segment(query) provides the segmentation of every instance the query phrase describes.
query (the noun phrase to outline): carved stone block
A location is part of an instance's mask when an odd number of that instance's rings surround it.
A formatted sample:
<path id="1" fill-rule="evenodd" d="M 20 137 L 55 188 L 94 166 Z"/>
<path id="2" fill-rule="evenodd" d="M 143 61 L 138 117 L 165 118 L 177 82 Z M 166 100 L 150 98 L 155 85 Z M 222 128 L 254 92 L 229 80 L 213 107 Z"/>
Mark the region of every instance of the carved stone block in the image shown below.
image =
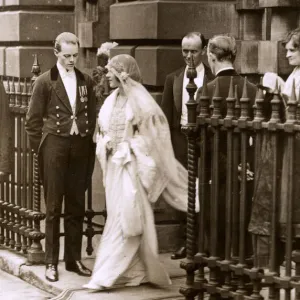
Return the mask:
<path id="1" fill-rule="evenodd" d="M 282 9 L 277 8 L 279 9 L 272 9 L 271 25 L 270 32 L 270 39 L 275 41 L 279 41 L 284 39 L 289 31 L 290 31 L 298 27 L 299 14 L 299 10 L 290 10 Z"/>
<path id="2" fill-rule="evenodd" d="M 7 42 L 20 41 L 29 42 L 54 41 L 54 40 L 58 34 L 64 31 L 74 31 L 74 17 L 72 12 L 57 12 L 57 13 L 25 11 L 15 11 L 11 12 L 0 12 L 0 28 L 6 28 L 2 30 L 0 36 L 0 42 Z"/>
<path id="3" fill-rule="evenodd" d="M 99 47 L 101 42 L 99 37 L 97 33 L 99 30 L 99 23 L 97 22 L 81 22 L 83 23 L 78 23 L 78 37 L 80 42 L 80 46 L 84 48 L 92 48 Z"/>
<path id="4" fill-rule="evenodd" d="M 110 50 L 110 56 L 112 57 L 121 54 L 127 54 L 132 56 L 135 57 L 135 52 L 136 46 L 131 46 L 121 45 L 123 46 L 118 46 Z"/>
<path id="5" fill-rule="evenodd" d="M 49 0 L 45 1 L 37 0 L 1 0 L 0 3 L 3 6 L 18 6 L 16 5 L 29 6 L 35 5 L 44 6 L 50 6 L 48 5 L 57 6 L 62 6 L 66 7 L 68 6 L 73 7 L 74 5 L 74 0 Z"/>
<path id="6" fill-rule="evenodd" d="M 182 66 L 184 66 L 184 63 L 181 52 L 181 46 L 140 46 L 136 48 L 135 57 L 141 70 L 143 81 L 144 84 L 154 86 L 163 86 L 167 75 Z"/>
<path id="7" fill-rule="evenodd" d="M 44 72 L 51 68 L 56 62 L 56 58 L 53 52 L 53 47 L 9 47 L 5 49 L 6 53 L 6 62 L 5 60 L 6 66 L 5 75 L 9 76 L 24 77 L 32 77 L 31 70 L 32 65 L 33 61 L 33 54 L 38 54 L 38 59 L 41 67 L 41 71 Z"/>
<path id="8" fill-rule="evenodd" d="M 237 56 L 235 62 L 235 67 L 238 73 L 245 74 L 254 74 L 258 72 L 258 41 L 237 41 Z"/>
<path id="9" fill-rule="evenodd" d="M 262 11 L 245 11 L 240 13 L 240 26 L 241 38 L 244 40 L 260 40 L 262 36 Z"/>
<path id="10" fill-rule="evenodd" d="M 236 9 L 239 10 L 249 10 L 260 9 L 259 4 L 259 0 L 238 0 L 236 5 Z"/>
<path id="11" fill-rule="evenodd" d="M 208 6 L 206 2 L 198 1 L 172 1 L 158 0 L 156 1 L 140 1 L 124 3 L 119 3 L 115 4 L 110 7 L 110 39 L 165 39 L 169 40 L 176 39 L 181 39 L 183 35 L 190 31 L 201 31 L 206 36 L 211 36 L 220 32 L 221 27 L 223 32 L 229 32 L 235 36 L 238 36 L 238 15 L 234 3 L 225 1 L 219 2 L 212 1 Z"/>
<path id="12" fill-rule="evenodd" d="M 295 0 L 259 0 L 259 6 L 262 7 L 299 7 L 300 5 L 299 1 Z"/>
<path id="13" fill-rule="evenodd" d="M 267 72 L 274 72 L 282 75 L 286 75 L 290 73 L 293 68 L 289 66 L 288 62 L 286 58 L 286 52 L 284 48 L 280 42 L 276 41 L 259 41 L 258 48 L 258 70 L 261 75 Z"/>

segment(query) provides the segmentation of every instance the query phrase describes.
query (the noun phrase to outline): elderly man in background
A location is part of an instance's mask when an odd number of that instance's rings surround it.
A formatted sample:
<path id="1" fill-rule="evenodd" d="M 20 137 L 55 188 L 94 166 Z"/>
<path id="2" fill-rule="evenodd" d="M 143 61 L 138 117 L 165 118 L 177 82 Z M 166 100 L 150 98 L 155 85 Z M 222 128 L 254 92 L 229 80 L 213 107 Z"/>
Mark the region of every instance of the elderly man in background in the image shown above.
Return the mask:
<path id="1" fill-rule="evenodd" d="M 206 40 L 202 34 L 198 32 L 190 32 L 182 38 L 182 56 L 187 66 L 181 68 L 170 74 L 166 78 L 162 99 L 161 107 L 167 117 L 171 133 L 172 144 L 176 159 L 187 169 L 187 139 L 185 135 L 181 130 L 181 127 L 187 124 L 187 109 L 186 104 L 189 99 L 189 96 L 186 87 L 189 81 L 187 77 L 187 69 L 191 64 L 192 59 L 197 72 L 197 76 L 194 81 L 198 88 L 202 87 L 205 76 L 209 82 L 214 78 L 209 67 L 205 65 L 202 61 L 206 48 Z M 171 257 L 173 259 L 180 259 L 186 257 L 186 250 L 185 246 L 181 246 Z M 185 232 L 186 215 L 181 212 L 182 226 Z M 185 239 L 186 234 L 184 231 L 182 239 Z"/>

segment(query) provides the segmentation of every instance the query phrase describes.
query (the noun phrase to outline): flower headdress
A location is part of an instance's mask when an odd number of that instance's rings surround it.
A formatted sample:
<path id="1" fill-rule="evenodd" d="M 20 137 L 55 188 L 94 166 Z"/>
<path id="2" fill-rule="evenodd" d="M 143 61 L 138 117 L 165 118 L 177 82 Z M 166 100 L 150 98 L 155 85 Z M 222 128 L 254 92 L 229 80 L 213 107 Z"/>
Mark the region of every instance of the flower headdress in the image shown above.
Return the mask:
<path id="1" fill-rule="evenodd" d="M 123 54 L 125 55 L 119 55 L 112 58 L 107 65 L 106 68 L 114 74 L 120 81 L 123 84 L 128 81 L 129 78 L 137 82 L 141 82 L 141 75 L 140 70 L 135 60 L 132 56 Z"/>
<path id="2" fill-rule="evenodd" d="M 120 82 L 124 84 L 127 80 L 129 77 L 129 75 L 120 64 L 117 63 L 113 65 L 113 66 L 109 64 L 106 67 L 109 71 L 115 75 L 120 81 Z"/>

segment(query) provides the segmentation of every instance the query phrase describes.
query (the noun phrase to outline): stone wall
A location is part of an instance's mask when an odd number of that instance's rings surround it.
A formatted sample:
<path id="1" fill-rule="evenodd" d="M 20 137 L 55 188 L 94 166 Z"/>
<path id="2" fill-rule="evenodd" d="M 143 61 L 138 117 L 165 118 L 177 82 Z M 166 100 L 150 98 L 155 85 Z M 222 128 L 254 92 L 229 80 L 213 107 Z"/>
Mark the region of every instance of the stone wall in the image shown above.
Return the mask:
<path id="1" fill-rule="evenodd" d="M 180 40 L 186 32 L 195 30 L 203 32 L 208 38 L 215 34 L 227 32 L 234 35 L 239 41 L 239 53 L 236 63 L 237 70 L 246 75 L 261 74 L 267 71 L 272 71 L 287 75 L 291 70 L 284 58 L 285 52 L 279 42 L 289 30 L 299 26 L 299 1 L 291 0 L 239 0 L 235 1 L 169 0 L 118 1 L 110 0 L 50 0 L 46 1 L 34 0 L 0 0 L 0 68 L 0 74 L 12 76 L 31 76 L 30 72 L 33 54 L 38 53 L 40 63 L 43 71 L 49 68 L 55 61 L 52 50 L 54 38 L 62 31 L 69 31 L 74 32 L 79 36 L 82 49 L 79 67 L 89 70 L 96 65 L 96 51 L 100 44 L 110 39 L 116 41 L 121 45 L 113 53 L 129 53 L 135 56 L 141 68 L 145 84 L 153 91 L 156 98 L 160 102 L 160 95 L 166 74 L 183 65 L 180 49 Z"/>
<path id="2" fill-rule="evenodd" d="M 263 74 L 266 72 L 275 72 L 285 77 L 291 72 L 291 68 L 285 58 L 285 50 L 281 43 L 289 31 L 300 26 L 300 2 L 292 0 L 238 0 L 236 7 L 240 19 L 239 26 L 240 54 L 237 62 L 239 71 L 244 74 L 254 73 L 257 74 Z"/>
<path id="3" fill-rule="evenodd" d="M 117 52 L 128 51 L 130 47 L 126 42 L 132 44 L 130 52 L 137 60 L 142 72 L 143 82 L 152 90 L 157 101 L 160 102 L 162 89 L 166 75 L 185 64 L 182 58 L 180 45 L 182 37 L 189 31 L 202 31 L 207 38 L 220 31 L 220 23 L 223 32 L 230 32 L 236 36 L 238 35 L 238 14 L 235 9 L 234 1 L 189 1 L 177 1 L 155 0 L 153 1 L 138 1 L 120 2 L 111 6 L 110 13 L 110 38 L 113 40 L 121 40 L 119 48 L 114 50 L 113 54 Z"/>
<path id="4" fill-rule="evenodd" d="M 290 30 L 300 25 L 300 1 L 286 0 L 239 0 L 235 1 L 169 0 L 150 0 L 146 1 L 120 1 L 111 6 L 110 13 L 110 39 L 119 41 L 120 45 L 117 49 L 113 50 L 113 54 L 128 53 L 135 56 L 141 68 L 144 82 L 150 89 L 155 91 L 155 97 L 159 103 L 166 74 L 183 65 L 180 48 L 180 42 L 184 34 L 190 31 L 200 31 L 208 38 L 219 33 L 228 33 L 236 37 L 238 41 L 238 55 L 235 65 L 237 70 L 244 75 L 248 76 L 254 80 L 258 80 L 259 76 L 268 71 L 277 72 L 285 77 L 291 70 L 285 58 L 285 51 L 280 42 Z"/>
<path id="5" fill-rule="evenodd" d="M 33 54 L 38 54 L 38 58 L 43 72 L 49 69 L 55 62 L 55 57 L 53 54 L 53 41 L 58 34 L 63 31 L 69 31 L 74 32 L 74 0 L 49 0 L 45 1 L 37 0 L 0 0 L 0 75 L 28 77 L 32 77 L 31 68 L 33 61 Z"/>

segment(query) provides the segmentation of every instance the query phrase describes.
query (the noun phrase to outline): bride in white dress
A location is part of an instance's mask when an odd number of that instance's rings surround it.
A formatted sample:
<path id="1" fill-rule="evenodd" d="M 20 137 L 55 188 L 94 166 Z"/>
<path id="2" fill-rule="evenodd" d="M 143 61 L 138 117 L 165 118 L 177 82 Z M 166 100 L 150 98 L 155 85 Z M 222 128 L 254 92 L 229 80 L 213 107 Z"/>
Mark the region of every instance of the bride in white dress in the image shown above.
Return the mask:
<path id="1" fill-rule="evenodd" d="M 159 261 L 157 239 L 154 218 L 151 203 L 156 202 L 161 193 L 168 203 L 179 210 L 186 211 L 187 207 L 187 171 L 176 161 L 171 144 L 169 128 L 167 121 L 162 111 L 155 101 L 141 83 L 140 70 L 134 58 L 128 55 L 119 55 L 112 58 L 107 67 L 108 71 L 107 75 L 111 88 L 116 88 L 112 94 L 106 99 L 100 111 L 98 119 L 100 131 L 97 138 L 97 148 L 96 153 L 103 171 L 103 181 L 106 193 L 107 218 L 103 234 L 97 252 L 93 273 L 90 281 L 83 287 L 98 290 L 119 286 L 136 286 L 145 282 L 149 282 L 159 285 L 166 285 L 172 283 L 164 267 Z"/>

